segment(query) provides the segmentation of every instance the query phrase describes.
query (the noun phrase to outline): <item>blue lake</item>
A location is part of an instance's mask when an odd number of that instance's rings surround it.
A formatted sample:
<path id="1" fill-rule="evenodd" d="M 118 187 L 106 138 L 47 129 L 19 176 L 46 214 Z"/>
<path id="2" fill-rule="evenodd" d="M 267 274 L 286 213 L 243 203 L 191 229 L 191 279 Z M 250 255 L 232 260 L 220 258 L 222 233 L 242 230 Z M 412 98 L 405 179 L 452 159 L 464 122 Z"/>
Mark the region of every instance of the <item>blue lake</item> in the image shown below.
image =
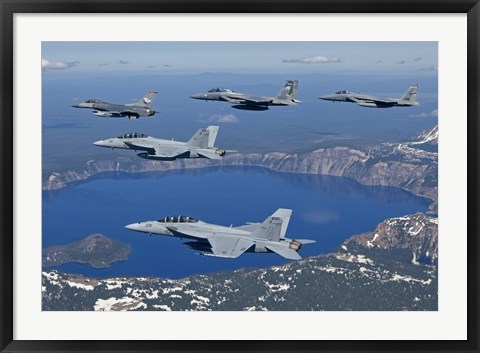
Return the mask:
<path id="1" fill-rule="evenodd" d="M 362 185 L 348 178 L 314 175 L 279 173 L 261 168 L 241 167 L 219 167 L 194 170 L 185 170 L 162 173 L 127 174 L 102 174 L 83 182 L 58 191 L 43 191 L 43 247 L 66 244 L 80 240 L 93 233 L 99 233 L 132 245 L 133 251 L 127 261 L 116 263 L 107 269 L 96 269 L 80 264 L 68 264 L 58 267 L 63 271 L 97 277 L 124 276 L 156 276 L 172 278 L 181 278 L 189 275 L 244 268 L 254 268 L 282 264 L 289 261 L 275 254 L 257 254 L 247 253 L 236 259 L 230 259 L 196 256 L 195 251 L 185 247 L 180 239 L 160 236 L 152 236 L 127 230 L 123 226 L 135 222 L 158 219 L 164 216 L 183 214 L 211 223 L 236 226 L 249 222 L 261 222 L 279 208 L 291 208 L 293 212 L 287 232 L 287 237 L 313 239 L 318 243 L 303 246 L 299 253 L 304 257 L 330 252 L 336 248 L 351 235 L 374 230 L 377 224 L 386 218 L 426 211 L 429 201 L 405 191 L 389 187 L 374 187 Z"/>

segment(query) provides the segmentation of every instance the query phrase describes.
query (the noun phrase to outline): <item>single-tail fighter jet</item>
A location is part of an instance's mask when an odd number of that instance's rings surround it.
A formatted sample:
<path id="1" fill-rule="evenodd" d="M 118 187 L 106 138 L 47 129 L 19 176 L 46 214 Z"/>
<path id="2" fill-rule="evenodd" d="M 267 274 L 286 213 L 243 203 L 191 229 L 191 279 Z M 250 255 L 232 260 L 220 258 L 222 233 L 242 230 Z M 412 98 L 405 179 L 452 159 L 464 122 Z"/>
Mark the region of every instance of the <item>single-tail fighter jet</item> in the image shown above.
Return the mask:
<path id="1" fill-rule="evenodd" d="M 281 90 L 276 97 L 264 96 L 255 96 L 243 93 L 236 92 L 227 88 L 214 88 L 204 93 L 194 94 L 191 98 L 200 100 L 211 101 L 218 101 L 233 103 L 232 108 L 243 110 L 255 110 L 259 111 L 264 110 L 268 110 L 270 106 L 279 106 L 294 105 L 301 102 L 297 99 L 298 80 L 288 80 L 284 87 Z"/>
<path id="2" fill-rule="evenodd" d="M 109 117 L 116 118 L 127 117 L 131 120 L 137 119 L 140 117 L 155 115 L 156 111 L 152 109 L 151 104 L 157 93 L 156 91 L 150 91 L 145 96 L 134 103 L 128 104 L 118 104 L 105 102 L 98 99 L 89 99 L 85 102 L 74 105 L 71 107 L 78 108 L 86 108 L 93 109 L 93 114 L 102 117 Z"/>
<path id="3" fill-rule="evenodd" d="M 363 107 L 380 108 L 401 107 L 420 106 L 420 103 L 416 101 L 418 88 L 418 84 L 412 84 L 402 97 L 400 99 L 390 98 L 382 98 L 360 93 L 342 90 L 330 95 L 321 96 L 319 99 L 335 102 L 346 102 L 355 103 Z"/>
<path id="4" fill-rule="evenodd" d="M 114 138 L 109 138 L 92 143 L 97 146 L 103 147 L 123 149 L 128 149 L 142 152 L 137 154 L 140 158 L 170 161 L 179 158 L 197 158 L 220 159 L 225 155 L 227 151 L 213 146 L 219 130 L 219 126 L 209 126 L 198 130 L 188 142 L 182 142 L 171 140 L 158 139 L 141 133 L 127 133 Z"/>
<path id="5" fill-rule="evenodd" d="M 236 227 L 211 224 L 189 217 L 178 215 L 162 218 L 158 220 L 130 224 L 124 227 L 128 229 L 149 234 L 154 234 L 178 237 L 182 239 L 193 240 L 185 242 L 184 245 L 192 249 L 200 251 L 200 255 L 229 258 L 237 258 L 245 252 L 266 253 L 273 252 L 288 259 L 297 260 L 302 259 L 298 252 L 303 244 L 315 243 L 315 240 L 301 239 L 290 239 L 285 237 L 292 210 L 280 208 L 262 223 L 249 223 Z"/>

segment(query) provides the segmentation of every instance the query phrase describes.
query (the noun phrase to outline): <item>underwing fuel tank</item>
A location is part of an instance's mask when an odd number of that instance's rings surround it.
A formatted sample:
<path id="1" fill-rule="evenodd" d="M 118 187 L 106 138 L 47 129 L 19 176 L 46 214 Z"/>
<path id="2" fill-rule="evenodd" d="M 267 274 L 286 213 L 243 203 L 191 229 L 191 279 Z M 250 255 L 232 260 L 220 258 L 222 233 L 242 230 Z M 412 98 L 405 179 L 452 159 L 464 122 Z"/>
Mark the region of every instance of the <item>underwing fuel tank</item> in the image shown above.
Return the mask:
<path id="1" fill-rule="evenodd" d="M 356 103 L 360 106 L 365 107 L 372 107 L 374 108 L 378 106 L 374 103 L 370 103 L 364 102 L 366 103 Z"/>
<path id="2" fill-rule="evenodd" d="M 156 155 L 147 153 L 148 152 L 141 152 L 143 153 L 138 153 L 137 156 L 144 159 L 155 160 L 159 160 L 163 161 L 168 160 L 175 160 L 174 156 L 173 158 L 164 157 L 160 157 Z"/>
<path id="3" fill-rule="evenodd" d="M 270 109 L 266 106 L 245 105 L 240 104 L 239 105 L 235 105 L 231 106 L 232 108 L 240 110 L 244 110 L 259 111 L 265 111 Z"/>

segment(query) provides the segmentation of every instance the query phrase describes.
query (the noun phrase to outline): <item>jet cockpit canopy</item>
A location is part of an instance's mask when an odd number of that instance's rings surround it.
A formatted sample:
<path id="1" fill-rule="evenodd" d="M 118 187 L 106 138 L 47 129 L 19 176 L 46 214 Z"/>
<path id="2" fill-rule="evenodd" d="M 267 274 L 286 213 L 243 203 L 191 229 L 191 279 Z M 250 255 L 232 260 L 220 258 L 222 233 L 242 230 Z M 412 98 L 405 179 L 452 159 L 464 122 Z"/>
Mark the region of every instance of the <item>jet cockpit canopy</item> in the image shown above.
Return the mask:
<path id="1" fill-rule="evenodd" d="M 97 103 L 101 101 L 98 99 L 89 99 L 84 103 Z"/>
<path id="2" fill-rule="evenodd" d="M 147 135 L 140 133 L 128 133 L 121 135 L 116 138 L 120 139 L 124 139 L 139 138 L 143 138 L 148 137 Z"/>
<path id="3" fill-rule="evenodd" d="M 230 89 L 226 88 L 212 88 L 214 89 L 210 89 L 208 92 L 214 93 L 223 92 L 228 92 L 233 93 L 234 91 Z"/>
<path id="4" fill-rule="evenodd" d="M 341 91 L 337 91 L 336 94 L 348 94 L 352 93 L 351 91 L 343 90 L 339 90 Z"/>
<path id="5" fill-rule="evenodd" d="M 199 221 L 189 216 L 175 215 L 177 216 L 170 216 L 164 217 L 158 220 L 158 222 L 165 223 L 165 222 L 174 223 L 195 223 Z"/>

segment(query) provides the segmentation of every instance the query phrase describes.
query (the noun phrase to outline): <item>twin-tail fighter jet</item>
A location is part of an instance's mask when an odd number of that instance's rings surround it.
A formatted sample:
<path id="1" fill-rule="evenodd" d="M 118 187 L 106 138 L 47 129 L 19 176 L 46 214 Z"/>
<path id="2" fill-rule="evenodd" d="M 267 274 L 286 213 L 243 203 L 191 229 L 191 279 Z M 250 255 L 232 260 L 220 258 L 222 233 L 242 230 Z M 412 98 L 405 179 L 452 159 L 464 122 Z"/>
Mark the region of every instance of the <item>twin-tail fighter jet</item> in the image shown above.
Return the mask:
<path id="1" fill-rule="evenodd" d="M 145 96 L 134 103 L 128 104 L 118 104 L 105 102 L 98 99 L 89 99 L 85 102 L 74 105 L 71 107 L 78 108 L 86 108 L 93 109 L 93 114 L 97 116 L 116 118 L 127 117 L 131 120 L 138 119 L 139 117 L 150 116 L 154 115 L 157 112 L 150 106 L 157 93 L 156 91 L 150 91 Z"/>
<path id="2" fill-rule="evenodd" d="M 184 245 L 192 249 L 200 251 L 200 255 L 228 258 L 236 258 L 246 252 L 263 253 L 273 252 L 285 258 L 295 260 L 302 259 L 298 252 L 303 244 L 315 243 L 315 240 L 301 239 L 290 239 L 285 237 L 292 210 L 280 208 L 262 223 L 249 223 L 236 227 L 211 224 L 189 217 L 178 215 L 162 218 L 156 221 L 149 221 L 130 224 L 125 226 L 128 229 L 149 234 L 154 234 L 178 237 L 182 239 L 193 240 L 185 242 Z"/>
<path id="3" fill-rule="evenodd" d="M 121 149 L 128 149 L 142 152 L 137 154 L 140 158 L 170 161 L 179 158 L 197 158 L 220 159 L 225 155 L 227 151 L 213 146 L 219 130 L 219 126 L 208 126 L 210 127 L 199 129 L 188 142 L 182 142 L 155 138 L 141 133 L 127 133 L 114 138 L 110 138 L 94 142 L 96 146 Z"/>
<path id="4" fill-rule="evenodd" d="M 360 93 L 342 90 L 330 95 L 321 96 L 319 99 L 336 102 L 346 102 L 355 103 L 360 106 L 364 107 L 379 108 L 401 107 L 420 106 L 420 103 L 416 101 L 418 88 L 418 84 L 412 84 L 402 97 L 400 99 L 388 98 L 382 98 Z"/>
<path id="5" fill-rule="evenodd" d="M 209 92 L 194 94 L 191 98 L 200 100 L 228 102 L 232 104 L 232 108 L 243 110 L 252 110 L 257 111 L 268 110 L 270 106 L 279 106 L 294 105 L 301 102 L 297 99 L 298 80 L 288 80 L 277 96 L 273 97 L 267 96 L 257 96 L 236 92 L 227 88 L 215 88 L 208 91 Z"/>

